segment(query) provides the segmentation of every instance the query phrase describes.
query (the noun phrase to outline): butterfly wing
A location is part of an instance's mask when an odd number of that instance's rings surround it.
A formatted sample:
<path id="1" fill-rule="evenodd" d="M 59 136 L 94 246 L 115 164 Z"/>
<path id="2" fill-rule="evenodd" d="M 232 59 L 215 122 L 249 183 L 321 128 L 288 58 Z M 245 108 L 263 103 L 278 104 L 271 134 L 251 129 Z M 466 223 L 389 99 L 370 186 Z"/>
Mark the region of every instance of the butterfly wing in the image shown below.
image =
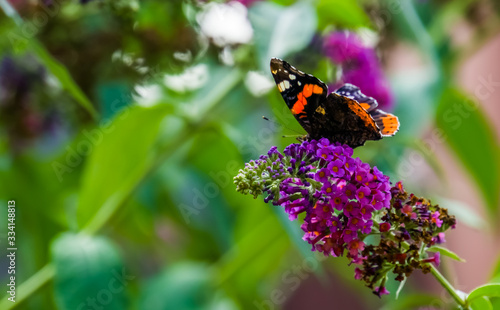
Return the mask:
<path id="1" fill-rule="evenodd" d="M 376 109 L 378 105 L 378 103 L 374 98 L 364 95 L 357 86 L 347 83 L 341 87 L 334 92 L 338 94 L 354 100 L 358 102 L 364 109 L 370 112 Z"/>
<path id="2" fill-rule="evenodd" d="M 367 111 L 374 120 L 376 124 L 379 129 L 382 136 L 391 136 L 395 135 L 398 130 L 400 124 L 398 118 L 394 115 L 383 111 L 379 109 L 377 109 L 378 105 L 377 101 L 373 98 L 365 95 L 361 92 L 359 88 L 351 84 L 347 83 L 341 87 L 334 92 L 338 94 L 347 97 L 356 101 Z"/>
<path id="3" fill-rule="evenodd" d="M 270 64 L 271 68 L 271 72 L 274 78 L 276 84 L 286 104 L 302 127 L 310 134 L 313 126 L 311 116 L 320 105 L 320 103 L 326 100 L 327 91 L 327 87 L 323 82 L 311 75 L 303 72 L 297 69 L 281 59 L 272 58 Z"/>
<path id="4" fill-rule="evenodd" d="M 349 145 L 353 148 L 364 145 L 367 140 L 378 140 L 382 138 L 380 131 L 376 124 L 374 119 L 370 115 L 357 101 L 334 92 L 329 94 L 323 104 L 322 103 L 313 116 L 315 120 L 311 130 L 310 138 L 317 139 L 324 137 L 328 138 L 330 141 L 334 141 Z"/>
<path id="5" fill-rule="evenodd" d="M 398 118 L 394 115 L 383 111 L 378 109 L 371 112 L 369 112 L 380 130 L 382 137 L 390 136 L 394 136 L 398 132 L 400 125 Z"/>
<path id="6" fill-rule="evenodd" d="M 327 85 L 315 77 L 299 70 L 282 60 L 273 57 L 270 64 L 271 71 L 277 86 L 286 104 L 300 124 L 308 133 L 308 139 L 319 139 L 324 137 L 330 140 L 354 147 L 361 146 L 368 140 L 378 140 L 385 136 L 392 136 L 399 130 L 399 122 L 396 116 L 377 109 L 378 105 L 376 100 L 363 94 L 358 87 L 351 84 L 346 84 L 328 95 Z"/>

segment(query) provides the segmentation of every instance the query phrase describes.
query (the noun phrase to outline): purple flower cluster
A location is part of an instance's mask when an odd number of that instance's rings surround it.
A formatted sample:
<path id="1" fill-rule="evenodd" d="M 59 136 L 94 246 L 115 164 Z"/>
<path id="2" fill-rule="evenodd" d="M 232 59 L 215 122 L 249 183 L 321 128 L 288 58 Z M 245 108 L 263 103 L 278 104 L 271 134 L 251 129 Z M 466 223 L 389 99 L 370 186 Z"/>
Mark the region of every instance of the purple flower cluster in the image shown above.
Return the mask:
<path id="1" fill-rule="evenodd" d="M 327 139 L 323 138 L 318 141 L 314 140 L 288 145 L 282 154 L 273 146 L 266 155 L 261 155 L 258 160 L 249 162 L 234 179 L 238 191 L 255 197 L 266 194 L 265 201 L 283 207 L 290 220 L 294 220 L 301 216 L 303 223 L 300 228 L 305 232 L 303 238 L 312 246 L 312 250 L 320 252 L 327 256 L 345 256 L 358 266 L 355 270 L 355 278 L 365 281 L 377 296 L 388 294 L 385 285 L 387 274 L 391 271 L 397 275 L 396 280 L 402 281 L 411 274 L 414 269 L 422 269 L 425 273 L 430 270 L 429 263 L 439 264 L 439 253 L 431 257 L 425 251 L 435 244 L 444 242 L 444 231 L 455 226 L 455 218 L 447 214 L 447 210 L 431 204 L 428 200 L 407 193 L 399 181 L 392 187 L 388 177 L 381 172 L 358 158 L 352 158 L 353 150 L 349 146 L 331 142 Z M 365 244 L 365 238 L 369 235 L 377 236 L 380 240 L 378 244 Z"/>
<path id="2" fill-rule="evenodd" d="M 342 78 L 331 88 L 337 88 L 346 83 L 351 83 L 358 86 L 365 95 L 375 98 L 379 104 L 379 108 L 386 110 L 391 110 L 393 103 L 393 96 L 378 59 L 375 51 L 371 48 L 364 46 L 358 36 L 353 33 L 345 31 L 338 31 L 330 34 L 324 38 L 324 46 L 323 48 L 324 54 L 341 67 L 342 71 Z"/>
<path id="3" fill-rule="evenodd" d="M 360 251 L 364 248 L 364 243 L 359 239 L 359 235 L 371 233 L 374 228 L 372 214 L 390 206 L 391 199 L 389 178 L 381 173 L 376 167 L 372 168 L 358 158 L 352 159 L 353 150 L 346 145 L 330 144 L 327 139 L 322 139 L 317 143 L 311 142 L 310 146 L 320 161 L 319 167 L 313 175 L 314 180 L 320 183 L 320 189 L 313 193 L 316 199 L 313 206 L 309 200 L 303 198 L 292 200 L 289 194 L 296 188 L 286 184 L 286 191 L 281 192 L 281 204 L 292 219 L 296 216 L 298 211 L 306 211 L 306 216 L 301 227 L 305 232 L 303 239 L 312 245 L 314 250 L 322 252 L 326 255 L 339 256 L 343 255 L 344 249 L 348 250 L 347 256 L 353 259 L 357 259 Z"/>
<path id="4" fill-rule="evenodd" d="M 278 152 L 276 147 L 271 148 L 267 155 L 263 155 L 257 161 L 249 163 L 246 168 L 252 170 L 262 178 L 266 180 L 264 190 L 268 195 L 264 200 L 283 207 L 291 220 L 296 219 L 300 213 L 305 213 L 305 219 L 301 227 L 305 233 L 303 239 L 312 245 L 314 250 L 322 252 L 326 255 L 339 256 L 343 255 L 345 249 L 349 250 L 347 256 L 353 259 L 358 259 L 360 251 L 364 249 L 364 243 L 358 237 L 363 234 L 368 234 L 377 229 L 374 225 L 372 218 L 372 214 L 389 207 L 391 199 L 389 178 L 381 173 L 377 168 L 364 163 L 358 158 L 352 158 L 353 150 L 348 145 L 332 144 L 324 137 L 318 141 L 305 141 L 301 144 L 293 144 L 284 149 L 285 156 Z M 265 169 L 259 168 L 265 165 Z"/>

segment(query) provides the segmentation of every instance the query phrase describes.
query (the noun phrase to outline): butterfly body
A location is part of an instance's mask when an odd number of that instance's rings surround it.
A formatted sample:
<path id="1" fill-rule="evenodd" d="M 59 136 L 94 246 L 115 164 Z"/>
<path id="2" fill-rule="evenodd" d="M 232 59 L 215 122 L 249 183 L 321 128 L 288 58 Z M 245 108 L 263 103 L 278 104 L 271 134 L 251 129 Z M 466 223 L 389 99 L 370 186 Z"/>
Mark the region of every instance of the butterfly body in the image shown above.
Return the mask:
<path id="1" fill-rule="evenodd" d="M 368 140 L 380 140 L 384 136 L 393 136 L 399 128 L 399 122 L 396 116 L 377 109 L 378 103 L 373 98 L 363 95 L 357 87 L 351 84 L 346 84 L 332 93 L 328 93 L 328 88 L 324 83 L 315 77 L 299 70 L 282 60 L 273 57 L 271 61 L 271 71 L 280 92 L 289 109 L 308 134 L 305 139 L 313 139 L 317 140 L 324 137 L 334 141 L 354 147 L 361 146 Z"/>

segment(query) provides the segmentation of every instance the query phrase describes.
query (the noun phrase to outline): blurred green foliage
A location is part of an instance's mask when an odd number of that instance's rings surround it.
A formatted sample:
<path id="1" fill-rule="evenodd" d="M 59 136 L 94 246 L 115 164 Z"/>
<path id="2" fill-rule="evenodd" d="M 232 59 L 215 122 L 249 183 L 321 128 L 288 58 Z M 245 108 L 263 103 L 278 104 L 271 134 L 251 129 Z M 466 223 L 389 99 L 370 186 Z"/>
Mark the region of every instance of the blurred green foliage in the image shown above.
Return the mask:
<path id="1" fill-rule="evenodd" d="M 16 199 L 16 236 L 18 251 L 16 277 L 18 292 L 16 304 L 2 299 L 0 309 L 88 309 L 94 304 L 110 309 L 250 309 L 264 305 L 282 307 L 277 289 L 289 299 L 307 278 L 298 275 L 314 273 L 332 291 L 331 300 L 354 297 L 336 295 L 328 274 L 333 274 L 368 310 L 386 303 L 383 309 L 406 309 L 443 303 L 436 296 L 424 295 L 415 283 L 410 283 L 397 302 L 388 297 L 378 302 L 352 275 L 342 259 L 326 261 L 314 255 L 301 237 L 301 229 L 278 209 L 236 193 L 231 179 L 246 161 L 259 156 L 275 144 L 282 148 L 293 141 L 280 135 L 303 133 L 276 90 L 265 89 L 258 95 L 252 93 L 258 83 L 251 83 L 249 71 L 267 75 L 270 56 L 291 59 L 299 67 L 333 83 L 335 67 L 317 47 L 318 37 L 335 29 L 365 30 L 377 36 L 381 52 L 400 41 L 410 43 L 429 61 L 415 72 L 396 73 L 390 81 L 397 100 L 395 111 L 402 123 L 399 134 L 356 150 L 356 155 L 371 161 L 396 179 L 404 153 L 417 150 L 439 172 L 439 163 L 419 147 L 421 136 L 434 122 L 446 136 L 445 142 L 469 173 L 482 196 L 492 223 L 498 219 L 499 167 L 499 141 L 479 104 L 457 125 L 447 111 L 472 102 L 457 88 L 454 73 L 465 52 L 451 45 L 447 26 L 460 18 L 474 22 L 481 5 L 472 1 L 258 1 L 249 6 L 248 18 L 253 30 L 253 39 L 245 44 L 218 45 L 204 35 L 199 16 L 206 7 L 204 1 L 55 1 L 0 1 L 4 13 L 0 17 L 0 68 L 11 58 L 28 65 L 32 58 L 45 69 L 42 77 L 23 76 L 16 94 L 1 93 L 0 166 L 0 205 L 7 206 L 7 200 Z M 486 30 L 495 33 L 494 23 L 484 23 L 475 28 L 478 48 Z M 482 219 L 457 203 L 463 218 Z M 13 71 L 0 69 L 0 75 L 11 81 L 17 78 Z M 317 308 L 329 299 L 317 302 L 312 298 L 306 303 Z M 1 262 L 4 271 L 8 263 L 3 247 Z M 262 114 L 275 119 L 275 124 L 261 121 Z M 7 223 L 7 212 L 0 212 L 0 222 Z M 32 130 L 33 123 L 51 124 L 50 130 L 41 125 Z M 310 261 L 318 262 L 311 271 L 304 267 Z M 12 100 L 15 113 L 3 108 Z M 7 226 L 0 225 L 2 237 L 7 235 Z M 292 266 L 299 266 L 303 273 L 296 274 Z M 7 275 L 2 272 L 1 283 L 7 283 Z M 487 18 L 498 22 L 498 17 L 492 13 Z M 387 285 L 396 291 L 397 282 Z"/>

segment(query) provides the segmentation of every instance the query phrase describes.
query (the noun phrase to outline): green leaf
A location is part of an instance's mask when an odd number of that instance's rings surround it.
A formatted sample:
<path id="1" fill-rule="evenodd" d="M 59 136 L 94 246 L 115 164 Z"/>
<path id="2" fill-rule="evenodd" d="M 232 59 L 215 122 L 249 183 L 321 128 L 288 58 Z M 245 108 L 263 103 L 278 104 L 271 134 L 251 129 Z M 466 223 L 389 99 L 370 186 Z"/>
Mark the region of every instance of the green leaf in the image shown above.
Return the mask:
<path id="1" fill-rule="evenodd" d="M 279 267 L 279 263 L 277 261 L 289 247 L 288 243 L 288 239 L 276 218 L 271 212 L 268 205 L 257 205 L 251 197 L 247 197 L 243 200 L 253 201 L 252 205 L 241 211 L 242 215 L 237 220 L 235 235 L 235 241 L 232 248 L 225 253 L 217 263 L 219 283 L 231 286 L 236 277 L 246 284 L 241 287 L 255 287 L 263 277 L 267 276 Z M 247 274 L 243 277 L 242 278 L 242 274 Z"/>
<path id="2" fill-rule="evenodd" d="M 233 228 L 233 223 L 230 208 L 224 196 L 224 189 L 198 170 L 191 167 L 186 167 L 177 163 L 181 168 L 175 166 L 172 159 L 159 167 L 158 172 L 165 185 L 165 190 L 168 192 L 173 205 L 177 207 L 180 222 L 188 226 L 193 229 L 200 229 L 204 231 L 205 244 L 213 241 L 219 245 L 219 249 L 226 249 L 232 245 L 231 233 Z M 218 249 L 211 244 L 212 252 Z M 172 175 L 177 176 L 172 179 Z M 234 191 L 232 187 L 230 191 Z"/>
<path id="3" fill-rule="evenodd" d="M 368 16 L 356 1 L 334 0 L 320 0 L 317 6 L 317 11 L 319 23 L 319 29 L 323 29 L 331 24 L 345 28 L 371 27 L 371 22 Z"/>
<path id="4" fill-rule="evenodd" d="M 101 126 L 89 131 L 85 135 L 89 140 L 83 140 L 90 145 L 89 151 L 90 155 L 82 179 L 82 185 L 77 213 L 80 225 L 87 224 L 92 216 L 97 220 L 88 228 L 90 232 L 98 226 L 97 222 L 105 221 L 119 204 L 128 196 L 145 174 L 150 166 L 153 159 L 153 146 L 157 138 L 161 121 L 169 111 L 169 107 L 165 105 L 149 108 L 134 106 L 127 108 L 117 115 L 111 124 Z"/>
<path id="5" fill-rule="evenodd" d="M 39 58 L 39 59 L 55 77 L 61 84 L 61 85 L 76 101 L 92 115 L 92 117 L 97 118 L 97 112 L 91 102 L 86 96 L 80 88 L 73 79 L 67 69 L 60 63 L 38 42 L 34 40 L 30 43 L 33 50 Z"/>
<path id="6" fill-rule="evenodd" d="M 93 303 L 107 309 L 127 309 L 126 288 L 135 277 L 125 271 L 120 254 L 114 245 L 104 237 L 92 237 L 84 235 L 78 235 L 71 233 L 64 233 L 55 239 L 51 246 L 52 261 L 55 268 L 54 286 L 56 303 L 59 309 L 82 309 L 88 307 Z"/>
<path id="7" fill-rule="evenodd" d="M 255 31 L 254 36 L 255 44 L 261 70 L 267 72 L 269 69 L 269 62 L 272 57 L 284 58 L 292 53 L 297 52 L 305 48 L 311 41 L 316 31 L 317 21 L 317 17 L 315 11 L 311 5 L 303 2 L 299 2 L 288 7 L 283 7 L 270 2 L 258 2 L 249 9 L 249 18 Z"/>
<path id="8" fill-rule="evenodd" d="M 438 252 L 443 255 L 449 257 L 453 259 L 461 262 L 465 262 L 465 260 L 461 258 L 455 253 L 448 249 L 440 246 L 436 246 L 436 245 L 427 249 L 427 251 L 432 252 Z"/>
<path id="9" fill-rule="evenodd" d="M 200 309 L 209 309 L 207 308 L 214 296 L 213 292 L 214 290 L 211 281 L 213 277 L 212 271 L 207 266 L 196 263 L 185 262 L 176 264 L 170 266 L 165 270 L 150 280 L 143 286 L 138 309 L 177 309 L 181 310 Z"/>
<path id="10" fill-rule="evenodd" d="M 497 259 L 497 261 L 494 269 L 490 279 L 490 282 L 500 282 L 500 255 Z"/>
<path id="11" fill-rule="evenodd" d="M 500 283 L 494 283 L 490 284 L 486 284 L 479 287 L 470 292 L 468 296 L 466 301 L 470 304 L 475 300 L 478 298 L 485 296 L 490 297 L 499 297 L 500 295 Z"/>
<path id="12" fill-rule="evenodd" d="M 275 208 L 274 206 L 270 206 L 284 229 L 287 233 L 290 240 L 300 254 L 304 259 L 314 259 L 316 252 L 311 251 L 311 246 L 306 242 L 302 239 L 303 235 L 303 231 L 300 229 L 300 225 L 295 221 L 290 221 L 287 214 L 280 208 Z M 314 269 L 314 273 L 320 277 L 324 275 L 324 270 L 321 264 L 318 264 L 318 268 Z"/>
<path id="13" fill-rule="evenodd" d="M 500 309 L 500 298 L 498 297 L 494 297 L 489 299 L 493 307 L 493 309 Z"/>
<path id="14" fill-rule="evenodd" d="M 492 216 L 497 216 L 498 194 L 500 187 L 500 163 L 498 159 L 500 156 L 498 143 L 494 133 L 492 127 L 484 115 L 478 103 L 468 98 L 457 90 L 451 88 L 444 91 L 440 101 L 437 113 L 437 125 L 445 132 L 445 140 L 454 151 L 462 163 L 474 179 L 484 197 L 487 209 Z"/>
<path id="15" fill-rule="evenodd" d="M 483 296 L 474 300 L 470 305 L 470 308 L 473 310 L 492 310 L 494 309 L 493 306 L 490 301 L 487 297 Z"/>

